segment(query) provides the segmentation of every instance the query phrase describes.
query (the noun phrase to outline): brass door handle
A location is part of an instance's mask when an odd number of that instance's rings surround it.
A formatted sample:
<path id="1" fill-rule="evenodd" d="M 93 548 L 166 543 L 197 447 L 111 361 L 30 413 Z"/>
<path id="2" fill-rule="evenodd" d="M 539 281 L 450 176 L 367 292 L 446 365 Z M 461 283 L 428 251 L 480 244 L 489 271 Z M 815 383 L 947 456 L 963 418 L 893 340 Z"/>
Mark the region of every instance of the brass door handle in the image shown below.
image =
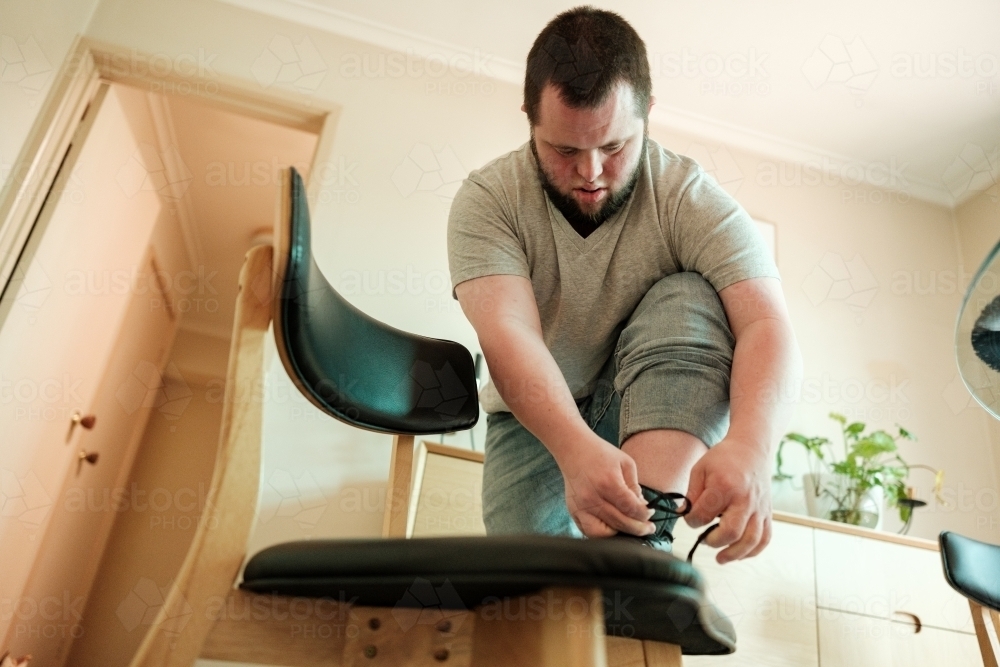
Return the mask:
<path id="1" fill-rule="evenodd" d="M 94 466 L 98 461 L 99 457 L 99 452 L 89 452 L 89 453 L 85 450 L 81 449 L 78 455 L 79 462 L 86 462 Z"/>
<path id="2" fill-rule="evenodd" d="M 69 442 L 77 425 L 81 425 L 84 429 L 89 430 L 93 429 L 96 423 L 96 415 L 91 414 L 85 416 L 78 410 L 74 410 L 70 422 L 69 430 L 66 437 L 66 441 Z"/>

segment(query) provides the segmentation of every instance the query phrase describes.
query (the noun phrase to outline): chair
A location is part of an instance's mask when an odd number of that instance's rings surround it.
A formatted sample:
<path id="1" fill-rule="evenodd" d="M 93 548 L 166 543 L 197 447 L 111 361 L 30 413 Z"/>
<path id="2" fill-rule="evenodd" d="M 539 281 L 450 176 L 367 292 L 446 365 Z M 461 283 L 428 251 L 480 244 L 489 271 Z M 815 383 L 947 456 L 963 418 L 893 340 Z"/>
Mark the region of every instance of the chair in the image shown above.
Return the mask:
<path id="1" fill-rule="evenodd" d="M 1000 545 L 988 544 L 944 530 L 939 536 L 940 551 L 946 580 L 958 592 L 968 599 L 977 638 L 985 667 L 998 667 L 998 655 L 988 631 L 986 617 L 990 619 L 996 637 L 1000 640 L 1000 572 Z"/>
<path id="2" fill-rule="evenodd" d="M 309 214 L 302 179 L 292 168 L 285 179 L 273 255 L 270 247 L 253 248 L 241 272 L 218 456 L 204 517 L 180 572 L 132 664 L 137 667 L 190 665 L 196 657 L 281 665 L 576 665 L 681 665 L 681 654 L 725 654 L 736 650 L 733 626 L 706 600 L 703 579 L 687 562 L 629 541 L 576 539 L 536 535 L 405 539 L 415 435 L 470 429 L 479 418 L 473 359 L 458 343 L 412 335 L 377 322 L 342 299 L 323 277 L 311 255 Z M 253 520 L 260 462 L 262 344 L 271 318 L 282 364 L 303 394 L 323 412 L 352 426 L 394 435 L 382 539 L 315 540 L 270 546 L 245 562 L 244 550 Z"/>

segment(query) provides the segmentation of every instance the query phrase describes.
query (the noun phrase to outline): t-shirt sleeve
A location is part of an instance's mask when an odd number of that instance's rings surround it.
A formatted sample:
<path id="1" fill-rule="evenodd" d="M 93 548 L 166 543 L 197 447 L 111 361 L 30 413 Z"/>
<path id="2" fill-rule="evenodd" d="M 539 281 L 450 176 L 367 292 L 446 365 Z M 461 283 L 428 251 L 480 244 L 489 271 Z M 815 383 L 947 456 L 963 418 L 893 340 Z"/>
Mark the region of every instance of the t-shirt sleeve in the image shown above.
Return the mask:
<path id="1" fill-rule="evenodd" d="M 692 162 L 691 170 L 672 214 L 667 216 L 671 226 L 669 234 L 680 270 L 697 272 L 710 282 L 717 291 L 737 282 L 751 278 L 768 277 L 780 278 L 775 262 L 753 220 L 737 201 L 720 186 L 696 163 Z"/>
<path id="2" fill-rule="evenodd" d="M 515 230 L 515 221 L 509 206 L 473 174 L 463 182 L 454 199 L 449 213 L 447 237 L 449 266 L 452 286 L 452 296 L 457 299 L 455 288 L 460 283 L 482 276 L 503 274 L 523 276 L 530 279 L 530 273 L 524 247 Z"/>

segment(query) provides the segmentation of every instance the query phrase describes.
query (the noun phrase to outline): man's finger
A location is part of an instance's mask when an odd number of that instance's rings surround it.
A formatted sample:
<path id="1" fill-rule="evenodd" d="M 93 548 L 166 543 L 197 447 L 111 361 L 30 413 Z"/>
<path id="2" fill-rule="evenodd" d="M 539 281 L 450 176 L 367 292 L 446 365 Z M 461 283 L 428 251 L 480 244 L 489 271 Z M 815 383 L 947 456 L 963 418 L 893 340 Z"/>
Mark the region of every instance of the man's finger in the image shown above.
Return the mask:
<path id="1" fill-rule="evenodd" d="M 644 535 L 651 534 L 655 529 L 655 525 L 651 522 L 647 520 L 637 520 L 625 515 L 621 512 L 611 503 L 607 503 L 593 513 L 608 525 L 620 531 L 635 535 Z"/>
<path id="2" fill-rule="evenodd" d="M 577 524 L 581 531 L 589 538 L 609 537 L 617 533 L 615 529 L 608 526 L 605 522 L 588 512 L 578 512 L 574 517 Z"/>
<path id="3" fill-rule="evenodd" d="M 763 521 L 758 514 L 754 514 L 748 520 L 741 536 L 727 548 L 720 552 L 717 556 L 717 561 L 721 564 L 732 561 L 741 559 L 751 552 L 758 544 L 762 536 L 763 530 Z"/>
<path id="4" fill-rule="evenodd" d="M 641 494 L 641 489 L 638 494 L 628 488 L 624 483 L 620 483 L 606 496 L 610 503 L 622 514 L 632 519 L 640 521 L 644 521 L 651 516 L 651 512 Z"/>
<path id="5" fill-rule="evenodd" d="M 719 527 L 712 531 L 705 540 L 705 544 L 714 548 L 721 548 L 737 542 L 744 534 L 752 513 L 749 506 L 742 504 L 733 504 L 723 511 L 719 523 Z"/>
<path id="6" fill-rule="evenodd" d="M 748 554 L 743 558 L 748 558 L 755 557 L 763 551 L 770 542 L 772 534 L 772 520 L 770 514 L 764 518 L 762 536 L 756 547 Z"/>
<path id="7" fill-rule="evenodd" d="M 721 492 L 713 488 L 709 487 L 700 489 L 697 499 L 688 496 L 692 504 L 691 512 L 685 517 L 688 525 L 694 528 L 699 528 L 712 522 L 717 517 L 725 511 L 729 504 Z M 689 489 L 696 484 L 694 480 L 694 473 L 692 473 L 692 481 L 689 485 Z M 703 480 L 698 480 L 698 485 L 703 484 Z"/>
<path id="8" fill-rule="evenodd" d="M 642 499 L 642 493 L 640 484 L 638 480 L 637 467 L 634 461 L 630 456 L 622 460 L 621 471 L 626 485 L 638 498 Z"/>

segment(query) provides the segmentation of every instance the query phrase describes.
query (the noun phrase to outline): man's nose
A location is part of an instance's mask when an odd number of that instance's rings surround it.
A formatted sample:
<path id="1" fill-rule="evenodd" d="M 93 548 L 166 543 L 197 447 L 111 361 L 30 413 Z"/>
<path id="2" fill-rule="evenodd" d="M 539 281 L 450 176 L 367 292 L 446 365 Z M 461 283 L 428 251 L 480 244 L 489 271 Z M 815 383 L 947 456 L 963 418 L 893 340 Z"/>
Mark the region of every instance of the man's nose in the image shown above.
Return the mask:
<path id="1" fill-rule="evenodd" d="M 578 155 L 577 168 L 578 174 L 589 183 L 593 183 L 603 172 L 603 168 L 600 150 L 591 150 L 589 151 L 580 151 Z"/>

